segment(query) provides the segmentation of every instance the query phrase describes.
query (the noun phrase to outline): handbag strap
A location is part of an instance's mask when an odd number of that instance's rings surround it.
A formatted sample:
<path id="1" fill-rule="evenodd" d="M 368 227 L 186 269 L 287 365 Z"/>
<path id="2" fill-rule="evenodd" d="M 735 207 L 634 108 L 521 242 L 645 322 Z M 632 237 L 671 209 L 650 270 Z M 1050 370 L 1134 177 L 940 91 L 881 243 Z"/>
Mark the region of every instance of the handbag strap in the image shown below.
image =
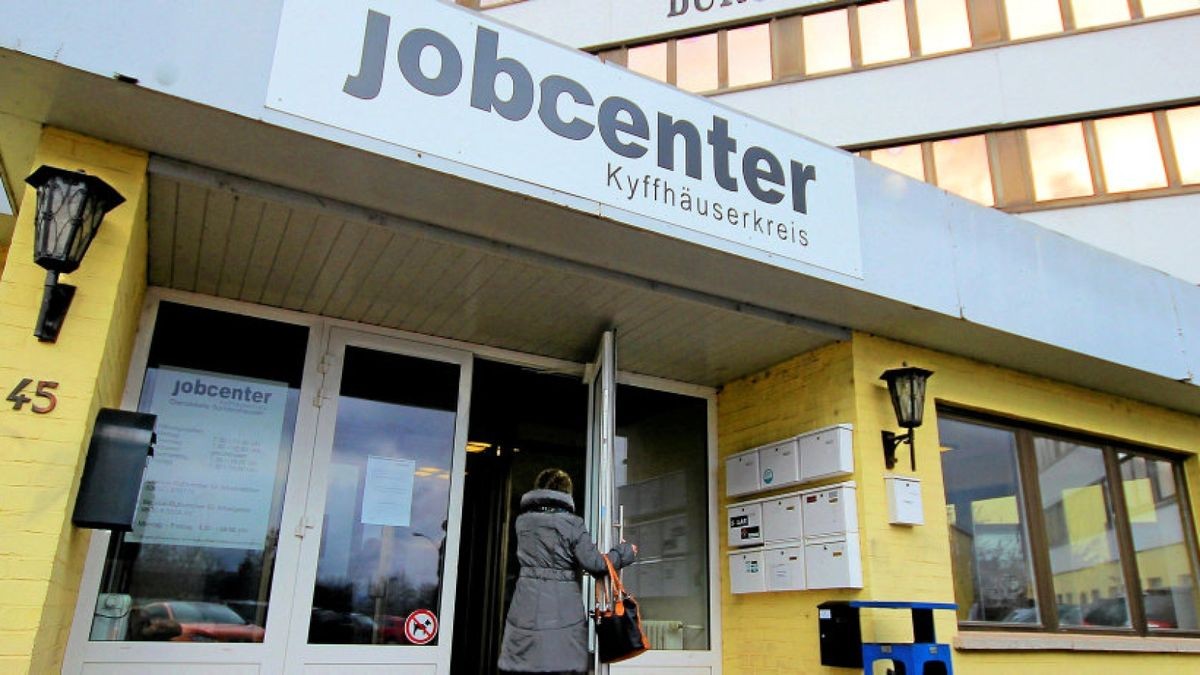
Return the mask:
<path id="1" fill-rule="evenodd" d="M 601 554 L 604 560 L 608 571 L 608 580 L 612 587 L 613 610 L 619 616 L 625 614 L 625 608 L 624 604 L 621 600 L 626 596 L 626 592 L 620 578 L 607 554 Z"/>

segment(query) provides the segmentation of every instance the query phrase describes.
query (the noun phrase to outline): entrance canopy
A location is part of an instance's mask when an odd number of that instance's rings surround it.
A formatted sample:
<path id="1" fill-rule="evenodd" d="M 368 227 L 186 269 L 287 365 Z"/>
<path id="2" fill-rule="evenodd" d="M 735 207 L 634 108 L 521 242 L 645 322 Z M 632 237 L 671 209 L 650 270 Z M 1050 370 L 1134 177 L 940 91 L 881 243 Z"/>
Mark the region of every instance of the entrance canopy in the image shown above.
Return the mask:
<path id="1" fill-rule="evenodd" d="M 282 1 L 222 6 L 221 12 L 172 4 L 137 6 L 116 17 L 99 8 L 73 6 L 50 26 L 38 14 L 0 8 L 0 152 L 13 182 L 43 123 L 152 152 L 150 283 L 583 362 L 601 330 L 614 326 L 620 335 L 622 369 L 715 386 L 860 330 L 1191 412 L 1200 412 L 1200 393 L 1189 381 L 1200 368 L 1200 293 L 1192 286 L 727 109 L 446 4 L 397 2 L 393 13 L 369 12 L 366 4 Z"/>

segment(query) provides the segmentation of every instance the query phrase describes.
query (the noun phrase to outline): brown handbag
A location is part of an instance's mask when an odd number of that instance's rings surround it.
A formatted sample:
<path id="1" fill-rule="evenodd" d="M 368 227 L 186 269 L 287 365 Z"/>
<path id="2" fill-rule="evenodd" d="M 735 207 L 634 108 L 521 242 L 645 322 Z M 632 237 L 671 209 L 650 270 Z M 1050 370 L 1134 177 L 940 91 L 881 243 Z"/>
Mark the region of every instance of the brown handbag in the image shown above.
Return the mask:
<path id="1" fill-rule="evenodd" d="M 602 663 L 614 663 L 634 657 L 652 648 L 642 627 L 640 612 L 636 599 L 626 591 L 610 560 L 605 554 L 604 559 L 609 572 L 607 581 L 596 580 L 596 608 L 594 614 L 599 657 Z"/>

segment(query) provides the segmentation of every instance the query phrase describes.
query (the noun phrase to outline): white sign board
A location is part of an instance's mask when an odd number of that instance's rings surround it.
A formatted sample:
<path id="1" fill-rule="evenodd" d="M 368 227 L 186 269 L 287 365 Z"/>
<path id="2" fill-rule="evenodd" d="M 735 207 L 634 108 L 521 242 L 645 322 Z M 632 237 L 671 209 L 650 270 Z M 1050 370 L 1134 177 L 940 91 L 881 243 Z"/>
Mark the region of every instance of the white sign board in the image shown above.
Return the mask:
<path id="1" fill-rule="evenodd" d="M 852 4 L 864 4 L 879 0 L 604 0 L 528 0 L 487 10 L 489 15 L 504 20 L 560 42 L 580 47 L 592 47 L 626 42 L 651 36 L 691 31 L 711 25 L 745 21 L 791 11 L 808 9 L 812 12 Z"/>
<path id="2" fill-rule="evenodd" d="M 287 399 L 287 384 L 160 367 L 155 378 L 150 411 L 157 416 L 155 450 L 146 470 L 133 529 L 125 538 L 129 542 L 259 550 L 264 546 L 275 484 Z"/>
<path id="3" fill-rule="evenodd" d="M 364 490 L 362 500 L 361 523 L 368 524 L 390 526 L 409 527 L 411 518 L 415 465 L 413 460 L 387 458 L 376 456 L 368 456 Z"/>
<path id="4" fill-rule="evenodd" d="M 586 208 L 608 218 L 684 240 L 793 269 L 806 263 L 856 277 L 862 272 L 853 160 L 851 156 L 581 53 L 504 26 L 461 8 L 441 3 L 394 0 L 285 0 L 266 106 L 282 112 L 583 199 L 595 204 Z"/>

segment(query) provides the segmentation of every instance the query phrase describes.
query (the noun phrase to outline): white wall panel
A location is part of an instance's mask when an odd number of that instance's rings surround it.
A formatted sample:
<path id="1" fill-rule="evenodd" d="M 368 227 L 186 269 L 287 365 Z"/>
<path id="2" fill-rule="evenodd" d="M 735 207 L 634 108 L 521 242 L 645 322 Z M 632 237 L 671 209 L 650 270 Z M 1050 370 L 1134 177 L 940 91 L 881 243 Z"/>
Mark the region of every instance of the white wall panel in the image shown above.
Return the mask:
<path id="1" fill-rule="evenodd" d="M 1197 293 L 1185 292 L 1177 292 L 1183 289 L 1177 289 L 1174 298 L 1183 336 L 1193 336 L 1200 335 L 1200 298 Z M 1193 384 L 1200 383 L 1200 347 L 1195 340 L 1184 339 L 1184 358 L 1188 369 L 1187 373 L 1179 378 Z"/>
<path id="2" fill-rule="evenodd" d="M 1162 271 L 1192 284 L 1200 284 L 1200 226 L 1195 217 L 1200 211 L 1200 194 L 1185 195 L 1025 213 L 1021 217 L 1076 239 L 1119 254 L 1132 260 Z"/>
<path id="3" fill-rule="evenodd" d="M 978 209 L 964 203 L 958 204 L 939 189 L 860 159 L 857 163 L 857 190 L 861 196 L 859 213 L 861 222 L 866 290 L 952 316 L 959 315 L 959 300 L 954 279 L 955 252 L 949 226 L 958 212 Z"/>
<path id="4" fill-rule="evenodd" d="M 116 4 L 107 2 L 83 3 L 68 0 L 38 0 L 35 12 L 25 3 L 6 3 L 0 23 L 0 47 L 11 48 L 49 60 L 111 77 L 117 74 L 138 79 L 136 86 L 156 90 L 234 110 L 243 109 L 247 96 L 260 100 L 268 78 L 282 0 L 209 0 L 193 3 L 164 0 L 145 0 Z"/>
<path id="5" fill-rule="evenodd" d="M 1007 331 L 1049 344 L 1071 343 L 1075 350 L 1107 360 L 1115 359 L 1137 368 L 1178 378 L 1187 372 L 1182 341 L 1166 327 L 1177 324 L 1171 293 L 1184 284 L 1156 271 L 1134 265 L 1112 253 L 1086 246 L 1062 234 L 1029 226 L 1022 221 L 993 210 L 978 209 L 963 213 L 964 218 L 953 224 L 958 284 L 964 320 L 1003 328 Z"/>

